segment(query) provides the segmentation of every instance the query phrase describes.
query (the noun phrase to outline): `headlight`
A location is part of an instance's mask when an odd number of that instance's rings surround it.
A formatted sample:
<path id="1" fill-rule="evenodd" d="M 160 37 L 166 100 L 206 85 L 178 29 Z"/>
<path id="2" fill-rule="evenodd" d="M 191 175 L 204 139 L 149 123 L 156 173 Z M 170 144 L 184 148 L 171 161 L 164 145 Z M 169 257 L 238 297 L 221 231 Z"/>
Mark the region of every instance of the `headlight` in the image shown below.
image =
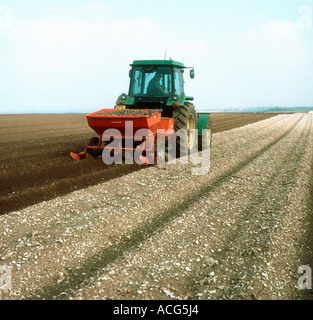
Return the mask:
<path id="1" fill-rule="evenodd" d="M 126 100 L 127 96 L 126 94 L 122 94 L 121 97 L 122 100 Z"/>
<path id="2" fill-rule="evenodd" d="M 177 95 L 173 95 L 173 100 L 176 100 L 174 101 L 178 100 L 178 96 Z"/>

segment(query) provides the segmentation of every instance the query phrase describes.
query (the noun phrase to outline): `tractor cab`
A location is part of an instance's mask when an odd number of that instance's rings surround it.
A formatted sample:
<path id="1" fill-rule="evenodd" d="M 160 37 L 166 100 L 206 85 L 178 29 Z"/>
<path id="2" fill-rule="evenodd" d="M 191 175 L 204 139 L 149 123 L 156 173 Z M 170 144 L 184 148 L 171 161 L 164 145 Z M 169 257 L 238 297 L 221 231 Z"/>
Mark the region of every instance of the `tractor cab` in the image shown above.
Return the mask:
<path id="1" fill-rule="evenodd" d="M 141 61 L 134 61 L 129 74 L 130 80 L 129 95 L 123 94 L 117 99 L 117 108 L 136 109 L 161 109 L 163 116 L 172 116 L 173 108 L 174 108 L 184 105 L 186 100 L 193 100 L 193 97 L 186 97 L 184 90 L 184 82 L 183 75 L 186 68 L 182 63 L 171 60 L 145 60 Z M 192 68 L 191 73 L 191 78 L 194 78 L 194 71 Z"/>

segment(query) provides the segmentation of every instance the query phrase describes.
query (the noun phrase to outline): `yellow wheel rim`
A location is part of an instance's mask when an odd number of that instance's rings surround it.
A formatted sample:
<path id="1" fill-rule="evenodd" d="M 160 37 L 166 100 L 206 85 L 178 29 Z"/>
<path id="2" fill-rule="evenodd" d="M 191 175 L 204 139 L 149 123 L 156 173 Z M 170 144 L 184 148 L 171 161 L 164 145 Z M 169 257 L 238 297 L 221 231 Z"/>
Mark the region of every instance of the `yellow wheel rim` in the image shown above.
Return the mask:
<path id="1" fill-rule="evenodd" d="M 191 150 L 195 143 L 195 126 L 196 122 L 195 121 L 194 115 L 190 115 L 189 120 L 188 118 L 187 126 L 188 142 L 188 146 L 189 150 Z"/>
<path id="2" fill-rule="evenodd" d="M 206 131 L 206 137 L 207 145 L 210 146 L 211 142 L 211 134 L 212 136 L 211 131 L 211 126 L 209 126 Z"/>

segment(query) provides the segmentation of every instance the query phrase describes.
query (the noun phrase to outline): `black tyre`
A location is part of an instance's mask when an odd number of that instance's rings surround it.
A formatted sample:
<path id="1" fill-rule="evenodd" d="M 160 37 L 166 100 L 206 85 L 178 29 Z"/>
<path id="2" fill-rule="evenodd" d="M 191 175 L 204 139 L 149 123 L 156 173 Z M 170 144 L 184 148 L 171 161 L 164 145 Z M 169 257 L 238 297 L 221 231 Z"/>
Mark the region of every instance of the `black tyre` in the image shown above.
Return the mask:
<path id="1" fill-rule="evenodd" d="M 177 139 L 177 154 L 184 156 L 192 153 L 196 150 L 197 144 L 196 134 L 195 129 L 197 129 L 197 114 L 194 105 L 190 103 L 186 102 L 183 106 L 181 106 L 174 110 L 173 114 L 174 122 L 174 128 L 175 132 L 179 131 L 179 130 L 183 129 L 187 131 L 187 141 L 186 136 L 182 136 Z"/>
<path id="2" fill-rule="evenodd" d="M 200 151 L 205 150 L 211 147 L 212 141 L 213 131 L 212 122 L 210 118 L 208 120 L 206 129 L 207 129 L 206 135 L 202 136 L 202 132 L 199 132 L 198 140 L 199 150 Z"/>

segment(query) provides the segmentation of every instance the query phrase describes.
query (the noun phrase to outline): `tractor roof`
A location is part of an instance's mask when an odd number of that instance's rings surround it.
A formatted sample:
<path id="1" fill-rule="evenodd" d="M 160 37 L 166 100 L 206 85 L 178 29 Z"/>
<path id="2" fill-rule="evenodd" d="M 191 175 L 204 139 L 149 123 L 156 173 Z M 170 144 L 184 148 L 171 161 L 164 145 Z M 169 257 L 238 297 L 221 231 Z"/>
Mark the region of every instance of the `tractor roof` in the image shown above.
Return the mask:
<path id="1" fill-rule="evenodd" d="M 149 65 L 158 66 L 174 66 L 182 68 L 186 68 L 185 67 L 183 63 L 171 60 L 135 60 L 131 66 L 151 66 Z"/>

